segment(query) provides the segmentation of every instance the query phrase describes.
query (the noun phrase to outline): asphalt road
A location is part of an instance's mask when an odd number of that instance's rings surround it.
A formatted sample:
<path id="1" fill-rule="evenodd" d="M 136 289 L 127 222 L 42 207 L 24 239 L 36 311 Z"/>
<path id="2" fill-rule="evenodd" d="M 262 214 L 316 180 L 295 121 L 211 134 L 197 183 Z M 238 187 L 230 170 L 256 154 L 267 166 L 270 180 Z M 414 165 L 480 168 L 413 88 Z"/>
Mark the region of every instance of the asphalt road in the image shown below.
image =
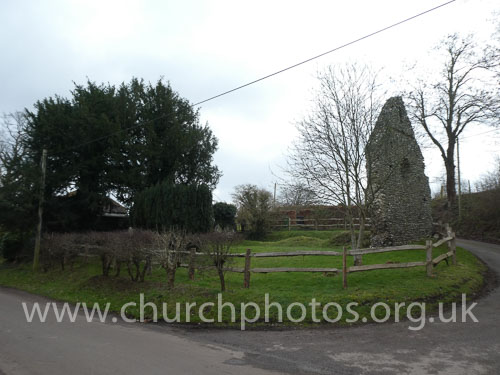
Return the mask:
<path id="1" fill-rule="evenodd" d="M 58 324 L 50 313 L 48 322 L 42 324 L 35 319 L 27 324 L 21 302 L 31 303 L 36 301 L 45 303 L 49 300 L 22 292 L 6 289 L 0 289 L 0 374 L 174 374 L 268 374 L 272 372 L 255 368 L 240 361 L 244 353 L 194 342 L 188 339 L 159 330 L 155 331 L 145 328 L 145 324 L 103 323 L 95 321 L 88 324 L 82 315 L 73 323 L 66 320 Z"/>
<path id="2" fill-rule="evenodd" d="M 346 328 L 274 331 L 245 331 L 210 329 L 183 329 L 166 325 L 87 322 L 80 318 L 74 323 L 56 323 L 53 317 L 46 324 L 27 322 L 20 302 L 48 302 L 44 298 L 13 290 L 0 288 L 0 374 L 245 374 L 287 373 L 294 374 L 500 374 L 500 289 L 495 289 L 480 299 L 472 311 L 479 321 L 475 323 L 470 319 L 465 323 L 427 322 L 423 330 L 413 331 L 408 329 L 410 322 L 375 324 Z M 496 273 L 500 273 L 500 246 L 462 240 L 457 244 L 472 251 L 485 261 Z M 459 318 L 461 310 L 459 305 L 457 311 Z"/>

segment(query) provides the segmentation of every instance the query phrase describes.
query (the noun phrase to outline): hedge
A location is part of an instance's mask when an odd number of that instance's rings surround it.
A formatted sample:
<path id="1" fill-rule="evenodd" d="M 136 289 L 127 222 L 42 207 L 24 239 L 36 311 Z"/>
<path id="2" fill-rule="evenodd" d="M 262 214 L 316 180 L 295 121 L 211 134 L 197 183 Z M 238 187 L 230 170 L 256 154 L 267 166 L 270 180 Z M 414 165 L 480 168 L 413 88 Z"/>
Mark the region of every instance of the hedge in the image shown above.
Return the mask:
<path id="1" fill-rule="evenodd" d="M 168 182 L 164 182 L 155 185 L 144 190 L 136 195 L 131 212 L 132 224 L 136 227 L 155 230 L 181 229 L 191 233 L 206 232 L 212 229 L 213 221 L 212 194 L 210 188 L 206 185 L 189 185 L 173 184 Z"/>

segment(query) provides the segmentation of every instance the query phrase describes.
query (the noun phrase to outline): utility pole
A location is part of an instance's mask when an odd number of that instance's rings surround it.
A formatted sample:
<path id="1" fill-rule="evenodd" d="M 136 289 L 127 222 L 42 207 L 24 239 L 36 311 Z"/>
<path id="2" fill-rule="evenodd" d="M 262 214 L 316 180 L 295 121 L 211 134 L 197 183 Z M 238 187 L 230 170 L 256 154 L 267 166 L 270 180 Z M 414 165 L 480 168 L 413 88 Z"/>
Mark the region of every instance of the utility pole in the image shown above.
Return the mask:
<path id="1" fill-rule="evenodd" d="M 274 186 L 273 202 L 273 208 L 277 207 L 276 206 L 276 192 L 277 184 L 275 181 Z"/>
<path id="2" fill-rule="evenodd" d="M 39 266 L 41 237 L 42 225 L 43 207 L 45 184 L 46 168 L 47 150 L 43 149 L 41 161 L 41 175 L 39 196 L 38 215 L 38 222 L 35 243 L 34 255 L 33 264 L 33 270 L 37 271 Z"/>
<path id="3" fill-rule="evenodd" d="M 462 215 L 462 211 L 461 192 L 461 180 L 460 161 L 460 154 L 459 139 L 457 136 L 457 154 L 458 174 L 458 204 L 459 218 L 459 222 L 461 219 Z"/>

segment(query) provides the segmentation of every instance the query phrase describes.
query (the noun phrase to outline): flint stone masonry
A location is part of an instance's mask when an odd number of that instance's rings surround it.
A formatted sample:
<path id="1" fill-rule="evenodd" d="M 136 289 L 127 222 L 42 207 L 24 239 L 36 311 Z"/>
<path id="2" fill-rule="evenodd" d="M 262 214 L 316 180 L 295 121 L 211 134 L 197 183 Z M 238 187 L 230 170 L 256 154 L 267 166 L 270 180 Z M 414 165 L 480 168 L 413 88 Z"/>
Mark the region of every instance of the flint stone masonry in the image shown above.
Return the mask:
<path id="1" fill-rule="evenodd" d="M 407 244 L 430 236 L 432 231 L 431 198 L 428 178 L 425 174 L 425 168 L 423 156 L 417 142 L 403 102 L 402 97 L 391 97 L 384 105 L 378 118 L 366 148 L 368 177 L 373 199 L 371 215 L 372 246 L 386 246 Z"/>

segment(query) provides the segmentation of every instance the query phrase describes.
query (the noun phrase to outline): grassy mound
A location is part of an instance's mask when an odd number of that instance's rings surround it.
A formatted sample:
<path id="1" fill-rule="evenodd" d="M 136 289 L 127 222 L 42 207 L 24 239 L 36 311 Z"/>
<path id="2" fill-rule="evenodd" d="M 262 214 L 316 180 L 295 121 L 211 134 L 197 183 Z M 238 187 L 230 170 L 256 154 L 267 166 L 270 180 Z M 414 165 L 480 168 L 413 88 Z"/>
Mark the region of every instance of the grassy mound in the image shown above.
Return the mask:
<path id="1" fill-rule="evenodd" d="M 274 242 L 277 246 L 294 247 L 322 247 L 327 245 L 327 241 L 322 239 L 306 236 L 296 236 L 284 239 Z"/>

